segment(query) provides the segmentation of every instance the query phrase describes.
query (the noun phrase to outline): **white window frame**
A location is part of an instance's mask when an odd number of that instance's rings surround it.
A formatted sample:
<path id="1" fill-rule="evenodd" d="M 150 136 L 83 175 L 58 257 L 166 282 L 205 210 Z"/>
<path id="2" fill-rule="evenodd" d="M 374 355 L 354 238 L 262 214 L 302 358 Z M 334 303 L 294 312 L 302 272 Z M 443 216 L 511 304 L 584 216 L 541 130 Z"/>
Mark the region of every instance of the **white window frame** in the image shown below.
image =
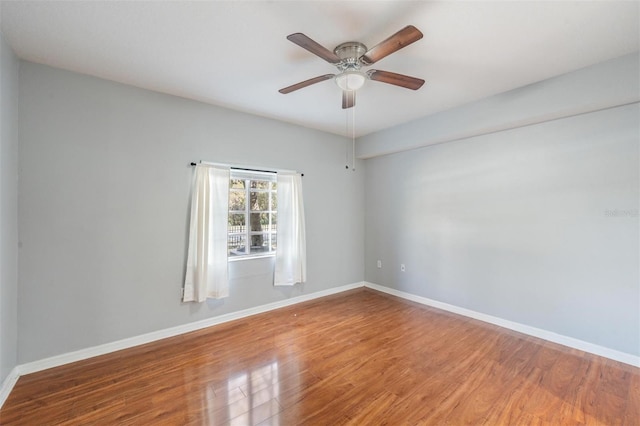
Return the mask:
<path id="1" fill-rule="evenodd" d="M 268 189 L 252 189 L 250 181 L 256 181 L 277 182 L 277 174 L 273 172 L 256 171 L 236 168 L 231 168 L 230 175 L 230 192 L 239 190 L 231 188 L 231 182 L 234 180 L 245 180 L 245 202 L 244 211 L 238 210 L 231 210 L 231 203 L 229 203 L 229 218 L 233 214 L 244 214 L 245 220 L 245 228 L 243 232 L 227 232 L 227 241 L 233 235 L 244 236 L 246 254 L 242 254 L 228 255 L 228 261 L 234 261 L 275 256 L 277 250 L 271 250 L 267 252 L 251 252 L 251 235 L 267 235 L 268 239 L 267 247 L 271 248 L 273 240 L 276 236 L 276 232 L 273 231 L 273 218 L 277 216 L 277 212 L 273 207 L 273 200 L 277 195 L 277 188 L 274 190 L 270 185 Z M 265 213 L 269 214 L 269 227 L 267 232 L 251 231 L 251 213 Z M 251 192 L 264 193 L 269 194 L 268 199 L 268 210 L 251 211 L 250 198 Z"/>

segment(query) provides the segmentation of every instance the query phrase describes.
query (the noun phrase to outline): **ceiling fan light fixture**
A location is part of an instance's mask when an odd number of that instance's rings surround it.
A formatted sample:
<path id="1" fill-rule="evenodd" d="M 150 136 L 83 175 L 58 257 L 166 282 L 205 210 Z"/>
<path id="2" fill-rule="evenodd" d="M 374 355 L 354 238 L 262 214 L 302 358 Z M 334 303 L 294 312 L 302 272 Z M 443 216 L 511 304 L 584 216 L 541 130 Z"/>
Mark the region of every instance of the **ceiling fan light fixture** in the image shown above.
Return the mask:
<path id="1" fill-rule="evenodd" d="M 345 71 L 335 76 L 336 83 L 342 90 L 349 91 L 356 91 L 364 85 L 366 78 L 364 74 L 358 71 Z"/>

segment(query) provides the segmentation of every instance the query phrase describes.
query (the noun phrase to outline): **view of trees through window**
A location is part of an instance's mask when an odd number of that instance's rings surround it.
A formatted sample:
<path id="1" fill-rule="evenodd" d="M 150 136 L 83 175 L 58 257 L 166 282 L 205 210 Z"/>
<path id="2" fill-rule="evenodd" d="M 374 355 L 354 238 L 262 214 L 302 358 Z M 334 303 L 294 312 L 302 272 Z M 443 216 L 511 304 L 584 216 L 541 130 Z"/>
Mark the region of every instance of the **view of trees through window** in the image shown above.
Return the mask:
<path id="1" fill-rule="evenodd" d="M 244 175 L 240 172 L 232 171 L 230 183 L 228 231 L 228 253 L 230 257 L 239 256 L 268 254 L 276 250 L 277 209 L 277 184 L 274 177 L 265 176 L 265 181 L 251 174 Z"/>

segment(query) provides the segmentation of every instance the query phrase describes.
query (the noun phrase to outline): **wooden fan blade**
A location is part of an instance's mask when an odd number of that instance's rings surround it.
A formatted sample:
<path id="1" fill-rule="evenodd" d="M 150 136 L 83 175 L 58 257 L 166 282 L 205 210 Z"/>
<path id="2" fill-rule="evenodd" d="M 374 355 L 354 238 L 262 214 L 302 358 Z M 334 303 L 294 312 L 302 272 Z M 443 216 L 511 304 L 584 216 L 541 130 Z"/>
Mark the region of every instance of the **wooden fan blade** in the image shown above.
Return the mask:
<path id="1" fill-rule="evenodd" d="M 304 88 L 313 84 L 327 80 L 332 78 L 335 76 L 332 74 L 328 74 L 320 76 L 307 80 L 298 83 L 284 88 L 279 90 L 280 93 L 285 94 Z"/>
<path id="2" fill-rule="evenodd" d="M 367 72 L 368 77 L 372 80 L 390 84 L 410 89 L 415 90 L 419 89 L 423 85 L 425 81 L 421 79 L 391 72 L 385 71 L 375 70 L 371 70 Z"/>
<path id="3" fill-rule="evenodd" d="M 341 59 L 334 53 L 330 51 L 324 47 L 307 36 L 301 33 L 295 33 L 288 36 L 287 35 L 287 39 L 330 63 L 335 64 L 339 63 Z"/>
<path id="4" fill-rule="evenodd" d="M 411 25 L 409 25 L 383 41 L 374 47 L 368 50 L 360 59 L 367 66 L 371 65 L 392 53 L 397 51 L 422 38 L 423 34 L 418 29 Z"/>
<path id="5" fill-rule="evenodd" d="M 351 108 L 355 105 L 355 91 L 348 91 L 344 90 L 342 93 L 342 109 L 346 109 Z"/>

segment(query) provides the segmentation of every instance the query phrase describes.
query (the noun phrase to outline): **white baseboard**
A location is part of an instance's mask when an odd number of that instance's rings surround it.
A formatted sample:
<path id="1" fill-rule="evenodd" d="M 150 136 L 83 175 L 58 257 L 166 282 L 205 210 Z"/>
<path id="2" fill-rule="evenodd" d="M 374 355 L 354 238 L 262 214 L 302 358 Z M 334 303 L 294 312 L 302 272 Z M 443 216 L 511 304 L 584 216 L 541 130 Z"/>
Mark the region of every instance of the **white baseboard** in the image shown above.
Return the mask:
<path id="1" fill-rule="evenodd" d="M 14 367 L 10 372 L 3 382 L 0 388 L 0 409 L 8 397 L 10 393 L 18 379 L 19 379 L 20 375 L 18 371 L 18 367 Z"/>
<path id="2" fill-rule="evenodd" d="M 156 341 L 220 324 L 311 300 L 354 289 L 364 287 L 364 281 L 350 284 L 321 291 L 303 295 L 267 304 L 182 325 L 108 343 L 23 364 L 16 366 L 2 384 L 0 391 L 0 409 L 16 382 L 20 376 L 71 363 Z"/>
<path id="3" fill-rule="evenodd" d="M 368 282 L 364 282 L 364 286 L 372 289 L 405 299 L 482 321 L 545 340 L 624 363 L 640 368 L 640 357 L 587 342 L 577 339 L 534 327 L 496 317 L 423 297 Z"/>

